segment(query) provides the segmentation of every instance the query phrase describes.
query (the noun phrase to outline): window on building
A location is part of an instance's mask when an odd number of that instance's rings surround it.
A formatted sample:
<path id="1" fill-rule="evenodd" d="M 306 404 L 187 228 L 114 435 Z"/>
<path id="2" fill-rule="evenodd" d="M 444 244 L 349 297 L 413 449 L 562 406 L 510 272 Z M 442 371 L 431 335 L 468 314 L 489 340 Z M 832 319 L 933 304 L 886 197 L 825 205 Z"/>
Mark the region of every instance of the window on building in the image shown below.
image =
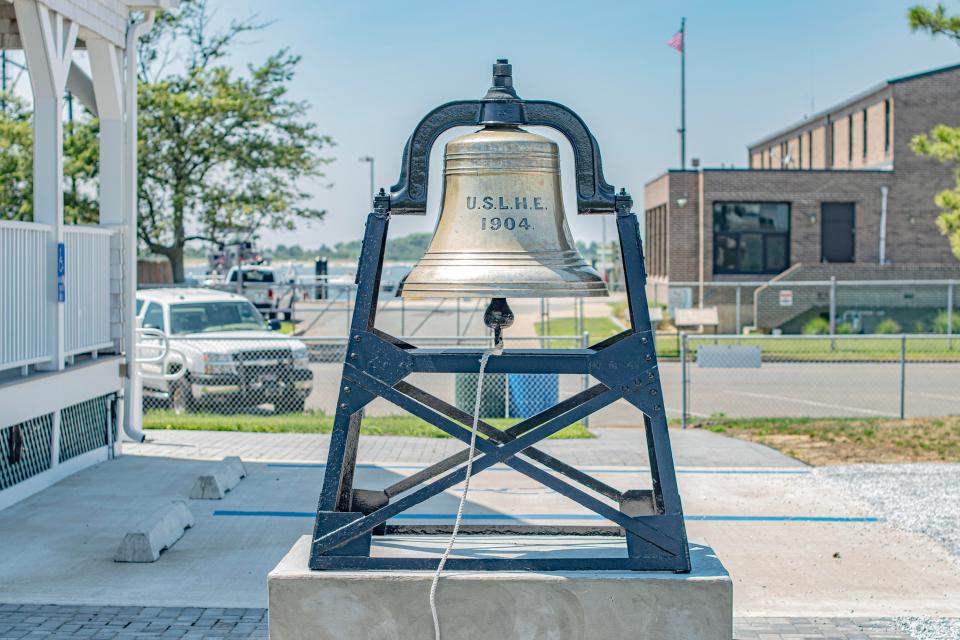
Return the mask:
<path id="1" fill-rule="evenodd" d="M 813 158 L 812 135 L 812 131 L 808 131 L 807 134 L 808 163 L 808 168 L 811 169 L 813 168 Z"/>
<path id="2" fill-rule="evenodd" d="M 868 125 L 867 110 L 863 108 L 862 113 L 862 154 L 865 159 L 867 157 L 868 149 Z"/>
<path id="3" fill-rule="evenodd" d="M 885 151 L 889 151 L 891 140 L 891 103 L 889 99 L 886 99 L 884 103 L 884 147 Z"/>
<path id="4" fill-rule="evenodd" d="M 802 133 L 797 139 L 798 156 L 797 163 L 797 167 L 802 169 L 803 165 L 803 159 L 804 157 L 803 150 Z"/>
<path id="5" fill-rule="evenodd" d="M 779 202 L 713 202 L 714 244 L 714 269 L 716 273 L 729 274 L 777 274 L 789 267 L 790 204 Z"/>
<path id="6" fill-rule="evenodd" d="M 853 146 L 853 115 L 852 113 L 848 115 L 848 162 L 852 163 L 854 157 Z"/>

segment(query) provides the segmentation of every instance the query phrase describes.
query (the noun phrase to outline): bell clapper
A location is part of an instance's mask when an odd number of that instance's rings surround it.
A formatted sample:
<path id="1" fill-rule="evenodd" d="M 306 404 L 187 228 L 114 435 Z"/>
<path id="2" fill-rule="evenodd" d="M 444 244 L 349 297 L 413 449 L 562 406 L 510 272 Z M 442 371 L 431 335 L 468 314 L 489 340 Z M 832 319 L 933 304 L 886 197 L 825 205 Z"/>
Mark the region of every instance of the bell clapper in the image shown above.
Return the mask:
<path id="1" fill-rule="evenodd" d="M 494 332 L 494 347 L 503 347 L 503 329 L 511 326 L 514 321 L 514 315 L 505 298 L 493 298 L 485 310 L 484 315 L 484 324 Z"/>

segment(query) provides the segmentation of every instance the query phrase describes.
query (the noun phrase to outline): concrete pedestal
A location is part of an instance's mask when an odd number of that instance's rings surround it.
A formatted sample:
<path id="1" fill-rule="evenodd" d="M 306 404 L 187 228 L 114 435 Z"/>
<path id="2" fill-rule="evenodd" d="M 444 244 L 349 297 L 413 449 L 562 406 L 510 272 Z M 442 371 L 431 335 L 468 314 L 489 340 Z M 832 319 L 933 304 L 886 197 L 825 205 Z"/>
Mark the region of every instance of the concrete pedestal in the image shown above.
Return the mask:
<path id="1" fill-rule="evenodd" d="M 729 640 L 732 636 L 732 583 L 724 567 L 709 548 L 691 544 L 692 573 L 686 574 L 602 571 L 590 572 L 450 572 L 441 577 L 437 595 L 443 640 L 472 640 L 483 638 L 582 640 L 602 639 L 671 640 Z M 312 571 L 308 569 L 309 536 L 303 536 L 269 575 L 269 627 L 271 640 L 434 640 L 428 597 L 432 571 Z M 580 556 L 619 556 L 626 553 L 623 538 L 503 536 L 461 536 L 452 557 L 531 557 L 560 554 Z M 371 555 L 407 556 L 439 555 L 448 539 L 444 536 L 375 536 Z"/>

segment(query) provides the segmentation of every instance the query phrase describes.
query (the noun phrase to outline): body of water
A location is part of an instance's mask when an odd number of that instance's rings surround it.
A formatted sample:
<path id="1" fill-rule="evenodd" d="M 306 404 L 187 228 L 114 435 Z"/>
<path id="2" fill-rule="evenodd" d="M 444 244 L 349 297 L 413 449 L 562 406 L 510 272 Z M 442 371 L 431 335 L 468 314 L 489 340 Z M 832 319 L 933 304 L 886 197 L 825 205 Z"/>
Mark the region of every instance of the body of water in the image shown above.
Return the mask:
<path id="1" fill-rule="evenodd" d="M 291 275 L 296 278 L 313 276 L 315 272 L 313 262 L 278 262 L 271 264 L 279 277 Z M 414 265 L 406 263 L 385 263 L 382 275 L 382 284 L 398 283 Z M 356 263 L 338 262 L 329 264 L 328 275 L 338 279 L 346 277 L 352 282 L 356 273 Z M 199 282 L 208 278 L 206 264 L 194 264 L 185 266 L 185 272 L 188 279 L 193 279 Z"/>

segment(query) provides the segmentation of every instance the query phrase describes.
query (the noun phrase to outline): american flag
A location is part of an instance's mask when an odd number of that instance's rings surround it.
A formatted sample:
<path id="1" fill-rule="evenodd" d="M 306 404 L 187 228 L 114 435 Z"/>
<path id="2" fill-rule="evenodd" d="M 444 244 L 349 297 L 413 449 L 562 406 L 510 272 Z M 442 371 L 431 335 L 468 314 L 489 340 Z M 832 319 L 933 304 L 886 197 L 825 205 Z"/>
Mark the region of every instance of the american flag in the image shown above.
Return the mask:
<path id="1" fill-rule="evenodd" d="M 683 38 L 683 30 L 679 30 L 667 43 L 669 46 L 682 53 L 684 45 Z"/>

